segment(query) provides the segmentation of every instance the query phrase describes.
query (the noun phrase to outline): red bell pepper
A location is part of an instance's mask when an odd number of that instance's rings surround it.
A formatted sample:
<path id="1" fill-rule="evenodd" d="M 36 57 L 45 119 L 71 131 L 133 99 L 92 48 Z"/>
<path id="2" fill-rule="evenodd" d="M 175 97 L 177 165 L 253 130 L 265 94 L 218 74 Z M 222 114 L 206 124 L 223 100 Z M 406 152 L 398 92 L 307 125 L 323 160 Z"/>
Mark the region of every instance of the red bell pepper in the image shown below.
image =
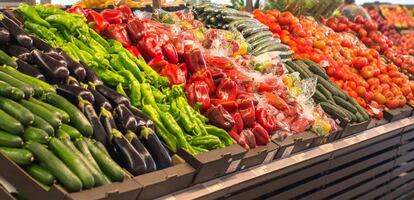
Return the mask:
<path id="1" fill-rule="evenodd" d="M 120 6 L 115 9 L 121 11 L 122 17 L 123 22 L 125 23 L 132 19 L 133 17 L 133 13 L 131 9 L 127 6 L 123 5 Z"/>
<path id="2" fill-rule="evenodd" d="M 260 108 L 256 110 L 256 120 L 258 123 L 262 125 L 262 127 L 266 129 L 269 133 L 271 133 L 276 130 L 277 126 L 276 121 L 277 121 L 275 117 L 271 114 L 264 108 Z"/>
<path id="3" fill-rule="evenodd" d="M 258 88 L 258 92 L 272 92 L 278 90 L 279 88 L 278 86 L 272 85 L 265 83 L 259 83 Z"/>
<path id="4" fill-rule="evenodd" d="M 138 42 L 139 48 L 144 56 L 144 57 L 146 60 L 150 60 L 155 57 L 161 55 L 163 59 L 162 49 L 159 45 L 159 41 L 160 42 L 157 35 L 153 33 L 148 33 L 143 36 L 141 41 Z"/>
<path id="5" fill-rule="evenodd" d="M 66 10 L 67 12 L 72 13 L 83 15 L 85 15 L 85 13 L 83 9 L 83 8 L 78 5 L 73 5 L 72 7 Z"/>
<path id="6" fill-rule="evenodd" d="M 288 105 L 281 97 L 275 94 L 269 92 L 265 92 L 262 94 L 264 94 L 270 104 L 276 108 L 283 111 L 284 110 L 288 109 L 289 106 Z"/>
<path id="7" fill-rule="evenodd" d="M 236 82 L 228 78 L 225 78 L 221 79 L 220 83 L 217 88 L 216 91 L 216 95 L 219 99 L 226 100 L 235 100 L 237 96 L 238 91 L 237 84 Z"/>
<path id="8" fill-rule="evenodd" d="M 93 22 L 95 23 L 93 27 L 92 27 L 97 33 L 101 33 L 103 31 L 107 30 L 109 24 L 102 15 L 101 15 L 95 11 L 90 9 L 86 9 L 88 10 L 85 10 L 85 16 L 87 20 L 88 24 L 89 22 Z"/>
<path id="9" fill-rule="evenodd" d="M 157 71 L 161 71 L 167 64 L 168 66 L 168 62 L 165 60 L 164 60 L 162 55 L 158 55 L 152 59 L 148 62 L 148 66 L 149 64 L 153 69 Z"/>
<path id="10" fill-rule="evenodd" d="M 187 71 L 187 67 L 186 69 L 185 63 L 183 63 L 179 65 L 171 64 L 166 65 L 161 71 L 161 74 L 169 79 L 171 85 L 174 85 L 186 83 Z"/>
<path id="11" fill-rule="evenodd" d="M 131 53 L 136 57 L 140 57 L 141 55 L 137 47 L 130 45 L 132 46 L 128 46 L 127 49 L 130 53 Z"/>
<path id="12" fill-rule="evenodd" d="M 123 16 L 120 10 L 108 9 L 106 9 L 102 11 L 101 14 L 109 23 L 114 24 L 121 24 L 123 21 Z"/>
<path id="13" fill-rule="evenodd" d="M 142 20 L 138 19 L 135 19 L 128 21 L 127 26 L 127 30 L 132 42 L 135 44 L 140 41 L 142 36 L 146 33 L 146 29 L 144 24 L 143 24 Z"/>
<path id="14" fill-rule="evenodd" d="M 197 48 L 190 51 L 186 51 L 184 54 L 184 59 L 188 67 L 190 73 L 195 73 L 199 71 L 203 71 L 207 69 L 207 65 L 203 55 L 200 49 Z"/>
<path id="15" fill-rule="evenodd" d="M 216 89 L 215 83 L 212 77 L 212 75 L 210 71 L 206 69 L 204 70 L 200 70 L 193 74 L 192 73 L 191 82 L 199 80 L 206 82 L 209 87 L 209 94 L 214 94 L 214 93 Z M 189 71 L 189 67 L 187 64 L 187 68 Z"/>
<path id="16" fill-rule="evenodd" d="M 220 105 L 216 106 L 213 106 L 207 110 L 206 115 L 208 118 L 210 123 L 216 126 L 224 129 L 228 131 L 232 129 L 235 123 L 235 122 L 231 115 Z"/>
<path id="17" fill-rule="evenodd" d="M 179 57 L 183 56 L 184 52 L 184 43 L 182 39 L 177 37 L 174 37 L 173 40 L 173 44 Z"/>
<path id="18" fill-rule="evenodd" d="M 211 104 L 216 106 L 217 105 L 222 105 L 228 112 L 232 114 L 233 113 L 238 111 L 238 103 L 235 101 L 228 100 L 214 99 L 212 97 L 211 102 Z"/>
<path id="19" fill-rule="evenodd" d="M 240 145 L 245 149 L 248 150 L 250 149 L 249 146 L 246 141 L 245 138 L 241 138 L 241 137 L 237 132 L 234 127 L 233 129 L 229 131 L 229 135 Z"/>
<path id="20" fill-rule="evenodd" d="M 110 24 L 108 27 L 107 34 L 109 37 L 118 41 L 125 47 L 127 47 L 131 45 L 131 43 L 124 25 L 122 24 Z"/>
<path id="21" fill-rule="evenodd" d="M 266 145 L 269 141 L 269 137 L 270 139 L 268 132 L 258 123 L 254 123 L 253 127 L 251 129 L 256 139 L 256 144 L 259 145 Z"/>
<path id="22" fill-rule="evenodd" d="M 255 107 L 254 103 L 252 99 L 244 99 L 239 102 L 239 113 L 240 113 L 244 123 L 245 128 L 246 127 L 250 127 L 254 124 L 255 120 Z"/>
<path id="23" fill-rule="evenodd" d="M 240 133 L 240 137 L 246 141 L 250 149 L 253 149 L 257 147 L 257 140 L 254 134 L 251 130 L 247 129 L 244 130 Z"/>
<path id="24" fill-rule="evenodd" d="M 201 110 L 208 110 L 206 109 L 210 108 L 210 98 L 208 93 L 209 89 L 207 84 L 203 81 L 196 81 L 186 86 L 186 93 L 188 97 L 190 105 L 191 105 L 194 107 L 197 102 L 201 103 Z"/>
<path id="25" fill-rule="evenodd" d="M 313 122 L 310 120 L 308 120 L 299 115 L 300 116 L 297 116 L 295 120 L 290 124 L 290 130 L 296 133 L 300 133 L 306 130 Z"/>
<path id="26" fill-rule="evenodd" d="M 169 62 L 169 63 L 176 64 L 177 64 L 179 60 L 178 59 L 178 55 L 176 50 L 173 44 L 171 43 L 165 43 L 162 47 L 163 54 Z"/>
<path id="27" fill-rule="evenodd" d="M 234 127 L 236 127 L 237 133 L 241 133 L 242 130 L 243 132 L 244 126 L 244 125 L 242 117 L 240 113 L 238 112 L 234 112 L 232 116 L 235 122 Z"/>

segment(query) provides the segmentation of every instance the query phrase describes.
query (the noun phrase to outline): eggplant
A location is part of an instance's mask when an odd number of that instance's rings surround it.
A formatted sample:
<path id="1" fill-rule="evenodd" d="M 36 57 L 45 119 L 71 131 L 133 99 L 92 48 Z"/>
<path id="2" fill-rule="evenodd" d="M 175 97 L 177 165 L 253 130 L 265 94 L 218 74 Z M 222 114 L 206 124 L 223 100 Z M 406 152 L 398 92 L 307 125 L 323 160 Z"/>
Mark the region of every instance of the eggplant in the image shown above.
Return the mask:
<path id="1" fill-rule="evenodd" d="M 81 62 L 79 63 L 83 66 L 86 73 L 85 80 L 85 82 L 91 83 L 95 85 L 103 85 L 103 83 L 101 79 L 97 76 L 95 72 L 88 67 L 85 63 Z"/>
<path id="2" fill-rule="evenodd" d="M 14 22 L 21 27 L 23 26 L 23 18 L 17 14 L 14 10 L 10 10 L 6 9 L 7 10 L 3 10 L 2 13 L 12 20 Z"/>
<path id="3" fill-rule="evenodd" d="M 32 51 L 32 58 L 34 61 L 46 75 L 46 78 L 53 82 L 62 82 L 66 80 L 69 76 L 69 70 L 63 65 L 58 61 L 46 54 L 36 49 Z"/>
<path id="4" fill-rule="evenodd" d="M 65 58 L 56 51 L 55 50 L 51 50 L 51 51 L 45 53 L 48 55 L 61 63 L 65 66 L 67 66 L 67 62 L 66 62 Z"/>
<path id="5" fill-rule="evenodd" d="M 121 104 L 120 104 L 114 109 L 113 114 L 114 118 L 118 125 L 118 127 L 122 132 L 126 132 L 127 130 L 136 131 L 138 128 L 138 123 L 135 118 L 135 117 L 131 111 L 125 105 Z"/>
<path id="6" fill-rule="evenodd" d="M 8 44 L 10 41 L 10 34 L 8 30 L 2 27 L 0 27 L 0 44 Z"/>
<path id="7" fill-rule="evenodd" d="M 111 112 L 107 110 L 103 107 L 102 107 L 100 111 L 99 117 L 100 121 L 104 128 L 107 134 L 107 138 L 108 140 L 107 144 L 111 145 L 112 143 L 112 134 L 111 134 L 113 129 L 118 129 L 116 125 L 115 121 Z"/>
<path id="8" fill-rule="evenodd" d="M 30 61 L 31 55 L 30 51 L 26 48 L 22 46 L 18 45 L 9 45 L 7 49 L 6 47 L 6 52 L 10 55 L 18 58 L 25 61 Z"/>
<path id="9" fill-rule="evenodd" d="M 156 164 L 154 160 L 151 155 L 145 147 L 141 142 L 139 138 L 136 135 L 136 134 L 128 130 L 125 136 L 135 149 L 141 155 L 142 155 L 146 164 L 146 171 L 147 173 L 158 170 L 157 169 Z"/>
<path id="10" fill-rule="evenodd" d="M 79 82 L 84 82 L 87 74 L 84 66 L 81 64 L 75 61 L 66 54 L 62 49 L 58 48 L 56 48 L 56 50 L 62 58 L 66 61 L 67 65 L 68 70 L 69 69 L 71 76 L 75 77 Z"/>
<path id="11" fill-rule="evenodd" d="M 150 128 L 155 131 L 155 126 L 152 120 L 144 113 L 136 108 L 132 107 L 131 106 L 130 110 L 134 115 L 138 123 L 138 128 L 137 132 L 138 132 L 142 131 L 139 129 L 143 126 L 139 126 L 143 123 L 141 122 L 145 122 L 145 126 L 149 128 Z"/>
<path id="12" fill-rule="evenodd" d="M 107 145 L 107 140 L 108 142 L 107 134 L 96 113 L 91 103 L 85 100 L 81 99 L 80 98 L 79 106 L 86 117 L 87 117 L 93 128 L 93 138 L 98 141 L 102 143 L 106 148 Z"/>
<path id="13" fill-rule="evenodd" d="M 1 19 L 1 23 L 9 32 L 11 37 L 14 38 L 18 36 L 19 35 L 28 35 L 28 34 L 24 29 L 11 19 L 9 17 L 5 16 L 4 15 L 2 21 Z"/>
<path id="14" fill-rule="evenodd" d="M 38 37 L 34 36 L 30 36 L 32 39 L 33 40 L 33 44 L 34 48 L 35 48 L 41 51 L 45 52 L 49 52 L 53 51 L 53 47 L 48 43 L 42 39 L 41 39 Z"/>
<path id="15" fill-rule="evenodd" d="M 94 100 L 95 109 L 98 110 L 102 108 L 102 107 L 109 111 L 112 111 L 113 108 L 111 104 L 101 93 L 97 92 L 93 86 L 89 85 L 88 88 L 90 92 L 94 95 L 95 101 Z"/>
<path id="16" fill-rule="evenodd" d="M 137 176 L 146 173 L 146 164 L 142 155 L 137 151 L 135 149 L 129 141 L 122 134 L 122 133 L 115 129 L 112 131 L 113 137 L 113 143 L 117 150 L 120 156 L 123 161 L 123 167 L 128 171 L 135 176 Z"/>
<path id="17" fill-rule="evenodd" d="M 17 70 L 23 73 L 39 79 L 43 81 L 45 81 L 45 77 L 44 76 L 40 71 L 40 70 L 35 67 L 34 67 L 30 65 L 24 61 L 19 59 L 16 60 L 18 66 Z"/>
<path id="18" fill-rule="evenodd" d="M 100 93 L 107 99 L 111 102 L 112 106 L 116 106 L 122 104 L 128 107 L 128 108 L 131 107 L 131 103 L 130 103 L 129 99 L 124 96 L 123 96 L 111 88 L 108 87 L 104 85 L 96 85 L 95 87 L 98 92 Z"/>
<path id="19" fill-rule="evenodd" d="M 56 87 L 56 92 L 60 95 L 67 99 L 71 102 L 75 104 L 78 104 L 79 100 L 79 97 L 91 103 L 94 103 L 94 97 L 92 93 L 88 90 L 82 87 L 78 86 L 62 84 L 58 84 Z"/>
<path id="20" fill-rule="evenodd" d="M 152 156 L 157 166 L 158 170 L 167 168 L 171 166 L 172 166 L 172 159 L 167 150 L 162 144 L 161 142 L 153 130 L 149 128 L 143 128 L 140 133 L 140 137 L 147 149 L 150 153 Z"/>
<path id="21" fill-rule="evenodd" d="M 28 49 L 33 49 L 33 41 L 31 37 L 27 34 L 20 34 L 15 37 L 15 38 L 18 43 L 19 44 L 24 47 Z"/>
<path id="22" fill-rule="evenodd" d="M 70 75 L 66 81 L 66 84 L 72 86 L 81 87 L 80 83 L 73 77 L 71 76 Z"/>

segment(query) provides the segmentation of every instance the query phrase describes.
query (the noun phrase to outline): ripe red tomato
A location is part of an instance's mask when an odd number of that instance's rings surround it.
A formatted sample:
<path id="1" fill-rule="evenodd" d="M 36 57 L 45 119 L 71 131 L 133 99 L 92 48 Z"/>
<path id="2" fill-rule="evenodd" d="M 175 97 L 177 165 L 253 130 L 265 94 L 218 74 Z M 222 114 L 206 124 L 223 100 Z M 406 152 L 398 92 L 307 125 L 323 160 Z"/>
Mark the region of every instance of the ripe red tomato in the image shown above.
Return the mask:
<path id="1" fill-rule="evenodd" d="M 407 103 L 407 101 L 406 97 L 405 97 L 401 95 L 396 97 L 399 101 L 399 106 L 402 107 Z"/>
<path id="2" fill-rule="evenodd" d="M 400 88 L 400 89 L 404 96 L 406 96 L 410 93 L 412 92 L 410 87 L 408 86 L 404 86 Z"/>
<path id="3" fill-rule="evenodd" d="M 353 59 L 352 62 L 353 67 L 358 68 L 356 69 L 361 69 L 366 66 L 368 65 L 368 59 L 364 57 L 357 57 Z"/>
<path id="4" fill-rule="evenodd" d="M 379 92 L 375 92 L 373 96 L 373 100 L 379 104 L 383 105 L 383 103 L 384 105 L 386 101 L 386 97 Z"/>
<path id="5" fill-rule="evenodd" d="M 361 97 L 357 97 L 356 100 L 360 106 L 362 106 L 364 108 L 367 106 L 365 100 L 362 98 Z"/>
<path id="6" fill-rule="evenodd" d="M 366 92 L 367 92 L 365 87 L 361 86 L 357 86 L 356 91 L 358 95 L 359 96 L 363 98 L 366 96 Z"/>
<path id="7" fill-rule="evenodd" d="M 368 102 L 370 102 L 373 98 L 374 93 L 371 91 L 367 91 L 365 95 L 365 100 Z"/>
<path id="8" fill-rule="evenodd" d="M 397 108 L 399 105 L 399 100 L 396 98 L 389 98 L 391 99 L 387 99 L 386 103 L 386 107 L 391 108 L 389 109 Z"/>
<path id="9" fill-rule="evenodd" d="M 367 66 L 363 67 L 361 71 L 361 75 L 366 79 L 370 79 L 371 78 L 375 75 L 374 68 L 371 66 Z"/>
<path id="10" fill-rule="evenodd" d="M 377 85 L 381 84 L 380 83 L 379 79 L 377 78 L 369 78 L 367 81 L 370 86 Z"/>

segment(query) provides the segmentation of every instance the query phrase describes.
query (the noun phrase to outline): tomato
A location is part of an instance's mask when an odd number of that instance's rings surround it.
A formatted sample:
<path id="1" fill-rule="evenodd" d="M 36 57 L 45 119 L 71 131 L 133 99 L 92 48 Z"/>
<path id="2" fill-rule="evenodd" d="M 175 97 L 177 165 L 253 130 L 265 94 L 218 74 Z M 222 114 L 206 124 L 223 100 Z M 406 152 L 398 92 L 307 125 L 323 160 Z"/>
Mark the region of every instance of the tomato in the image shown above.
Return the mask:
<path id="1" fill-rule="evenodd" d="M 373 100 L 379 104 L 385 104 L 386 100 L 386 97 L 379 92 L 375 92 L 373 96 Z"/>
<path id="2" fill-rule="evenodd" d="M 391 108 L 389 109 L 397 108 L 399 105 L 399 100 L 396 98 L 389 98 L 391 99 L 387 99 L 386 103 L 386 107 Z"/>
<path id="3" fill-rule="evenodd" d="M 369 79 L 375 75 L 374 68 L 371 66 L 366 66 L 364 67 L 363 67 L 361 71 L 361 75 L 366 79 Z"/>
<path id="4" fill-rule="evenodd" d="M 365 97 L 366 93 L 367 92 L 365 87 L 361 86 L 357 86 L 356 91 L 358 95 L 359 96 L 363 98 Z"/>
<path id="5" fill-rule="evenodd" d="M 389 91 L 384 91 L 382 92 L 383 94 L 387 99 L 395 97 L 394 96 L 394 95 L 391 91 L 387 90 Z"/>
<path id="6" fill-rule="evenodd" d="M 397 98 L 399 102 L 399 106 L 402 107 L 407 103 L 407 99 L 403 96 L 402 95 L 395 97 Z"/>
<path id="7" fill-rule="evenodd" d="M 353 81 L 346 81 L 345 85 L 349 87 L 353 90 L 357 89 L 356 88 L 356 83 Z"/>
<path id="8" fill-rule="evenodd" d="M 383 84 L 380 84 L 382 91 L 381 89 L 382 92 L 386 91 L 390 91 L 390 85 L 386 83 L 381 83 Z"/>
<path id="9" fill-rule="evenodd" d="M 414 81 L 409 81 L 409 84 L 412 91 L 414 91 Z"/>
<path id="10" fill-rule="evenodd" d="M 403 82 L 403 78 L 399 77 L 393 77 L 392 80 L 392 82 L 398 85 L 399 86 L 401 86 Z"/>
<path id="11" fill-rule="evenodd" d="M 369 88 L 369 83 L 367 81 L 363 80 L 358 80 L 358 83 L 362 86 L 366 88 Z"/>
<path id="12" fill-rule="evenodd" d="M 363 98 L 359 97 L 357 97 L 356 100 L 359 105 L 364 108 L 367 106 L 365 100 Z"/>
<path id="13" fill-rule="evenodd" d="M 322 40 L 317 40 L 319 41 L 315 41 L 313 44 L 314 49 L 315 48 L 322 49 L 325 47 L 326 43 Z"/>
<path id="14" fill-rule="evenodd" d="M 360 28 L 358 32 L 358 33 L 361 39 L 362 38 L 367 37 L 368 33 L 367 32 L 364 28 Z"/>
<path id="15" fill-rule="evenodd" d="M 371 86 L 375 85 L 379 85 L 380 83 L 379 79 L 377 78 L 371 78 L 367 80 L 368 84 Z"/>
<path id="16" fill-rule="evenodd" d="M 381 86 L 379 85 L 371 85 L 370 88 L 371 91 L 376 92 L 381 92 L 382 90 Z"/>
<path id="17" fill-rule="evenodd" d="M 334 67 L 330 66 L 328 67 L 327 67 L 326 71 L 328 75 L 329 76 L 333 76 L 335 73 L 336 69 Z M 414 81 L 413 83 L 413 88 L 414 86 Z"/>
<path id="18" fill-rule="evenodd" d="M 400 88 L 400 89 L 404 96 L 406 96 L 413 91 L 411 90 L 410 86 L 404 86 Z"/>
<path id="19" fill-rule="evenodd" d="M 398 77 L 402 76 L 401 75 L 400 71 L 399 73 L 398 70 L 391 70 L 393 71 L 389 71 L 388 74 L 391 78 Z"/>
<path id="20" fill-rule="evenodd" d="M 361 16 L 356 16 L 354 20 L 356 22 L 354 23 L 360 24 L 362 24 L 367 20 L 365 19 Z"/>
<path id="21" fill-rule="evenodd" d="M 344 84 L 345 83 L 341 80 L 335 80 L 335 84 L 341 88 L 343 88 Z"/>
<path id="22" fill-rule="evenodd" d="M 279 17 L 279 21 L 278 19 L 279 24 L 283 26 L 284 25 L 289 25 L 293 22 L 293 18 L 294 18 L 293 14 L 289 12 L 282 12 L 280 16 Z"/>
<path id="23" fill-rule="evenodd" d="M 381 83 L 389 83 L 390 81 L 390 77 L 386 74 L 380 74 L 379 76 L 378 74 L 378 79 L 379 79 Z"/>
<path id="24" fill-rule="evenodd" d="M 358 95 L 354 90 L 350 90 L 349 92 L 348 90 L 348 95 L 354 98 L 357 98 L 358 96 Z"/>
<path id="25" fill-rule="evenodd" d="M 371 91 L 367 91 L 365 95 L 365 99 L 368 103 L 369 102 L 373 99 L 373 94 L 375 94 Z"/>
<path id="26" fill-rule="evenodd" d="M 358 68 L 356 69 L 361 69 L 367 65 L 368 65 L 368 59 L 364 57 L 357 57 L 353 59 L 352 62 L 353 67 Z"/>

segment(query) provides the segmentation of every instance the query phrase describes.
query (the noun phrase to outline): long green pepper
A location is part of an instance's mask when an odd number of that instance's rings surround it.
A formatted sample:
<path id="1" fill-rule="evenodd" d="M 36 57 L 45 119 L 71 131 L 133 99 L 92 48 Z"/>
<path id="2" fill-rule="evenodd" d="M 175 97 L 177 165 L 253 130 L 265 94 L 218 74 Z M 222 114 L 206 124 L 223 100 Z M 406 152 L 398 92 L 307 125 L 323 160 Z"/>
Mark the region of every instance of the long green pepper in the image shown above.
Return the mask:
<path id="1" fill-rule="evenodd" d="M 37 24 L 47 27 L 51 27 L 51 25 L 47 21 L 40 17 L 38 13 L 35 8 L 35 7 L 30 6 L 27 4 L 24 3 L 20 4 L 17 10 L 26 18 L 32 21 Z"/>

